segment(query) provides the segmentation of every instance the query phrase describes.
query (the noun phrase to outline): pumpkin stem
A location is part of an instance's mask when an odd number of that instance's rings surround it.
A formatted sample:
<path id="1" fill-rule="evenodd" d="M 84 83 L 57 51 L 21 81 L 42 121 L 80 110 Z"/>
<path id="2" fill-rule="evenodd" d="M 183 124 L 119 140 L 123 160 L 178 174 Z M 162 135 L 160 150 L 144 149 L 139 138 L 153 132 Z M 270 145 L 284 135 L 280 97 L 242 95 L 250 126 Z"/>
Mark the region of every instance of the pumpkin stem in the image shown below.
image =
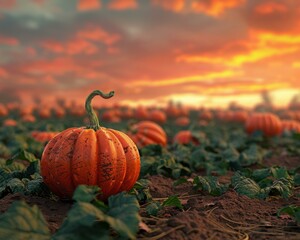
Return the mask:
<path id="1" fill-rule="evenodd" d="M 95 130 L 95 131 L 99 129 L 100 127 L 99 121 L 97 116 L 91 105 L 91 102 L 93 98 L 97 95 L 98 95 L 105 99 L 108 99 L 114 96 L 114 91 L 111 91 L 107 94 L 100 92 L 102 91 L 96 90 L 89 94 L 89 95 L 86 100 L 85 104 L 85 108 L 89 118 L 90 124 L 91 125 L 87 127 L 90 128 L 91 128 Z"/>

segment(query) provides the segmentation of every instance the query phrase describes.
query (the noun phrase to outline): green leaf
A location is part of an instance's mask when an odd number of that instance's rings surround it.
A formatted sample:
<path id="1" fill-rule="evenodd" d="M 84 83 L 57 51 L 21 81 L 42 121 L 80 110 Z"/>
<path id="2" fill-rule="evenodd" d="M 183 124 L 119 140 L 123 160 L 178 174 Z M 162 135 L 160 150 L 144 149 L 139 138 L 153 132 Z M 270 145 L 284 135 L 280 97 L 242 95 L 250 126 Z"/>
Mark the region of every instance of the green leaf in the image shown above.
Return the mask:
<path id="1" fill-rule="evenodd" d="M 224 193 L 228 189 L 228 185 L 224 185 L 219 183 L 217 177 L 213 176 L 206 176 L 204 177 L 200 176 L 196 176 L 193 181 L 194 189 L 197 190 L 202 189 L 200 190 L 206 191 L 210 194 L 214 196 L 218 196 Z"/>
<path id="2" fill-rule="evenodd" d="M 183 209 L 183 207 L 181 203 L 181 202 L 177 196 L 169 196 L 168 199 L 165 200 L 162 204 L 162 206 L 171 206 L 176 207 L 180 209 Z"/>
<path id="3" fill-rule="evenodd" d="M 157 216 L 158 212 L 162 209 L 162 205 L 158 202 L 151 202 L 148 206 L 147 204 L 146 210 L 147 214 L 151 216 Z"/>
<path id="4" fill-rule="evenodd" d="M 149 187 L 148 188 L 149 182 L 149 180 L 145 179 L 139 179 L 135 184 L 133 188 L 130 190 L 130 194 L 134 194 L 137 198 L 139 202 L 146 202 L 152 200 L 152 198 Z"/>
<path id="5" fill-rule="evenodd" d="M 289 215 L 294 218 L 295 218 L 296 222 L 300 223 L 300 206 L 288 205 L 290 206 L 286 206 L 282 208 L 277 211 L 277 214 L 278 218 L 281 214 L 285 214 L 284 213 Z"/>
<path id="6" fill-rule="evenodd" d="M 47 223 L 37 206 L 32 206 L 27 205 L 24 201 L 15 201 L 11 206 L 4 214 L 0 215 L 0 240 L 14 239 L 31 240 L 43 240 L 50 239 L 50 232 L 47 226 Z"/>
<path id="7" fill-rule="evenodd" d="M 177 186 L 188 182 L 188 179 L 184 178 L 180 178 L 174 182 L 173 185 L 173 186 Z"/>
<path id="8" fill-rule="evenodd" d="M 231 162 L 237 162 L 239 158 L 240 154 L 239 153 L 235 148 L 231 146 L 222 153 L 222 156 L 226 161 Z"/>
<path id="9" fill-rule="evenodd" d="M 251 177 L 257 182 L 261 181 L 266 178 L 270 176 L 271 174 L 270 168 L 262 168 L 264 169 L 260 169 L 254 170 Z"/>
<path id="10" fill-rule="evenodd" d="M 141 153 L 141 156 L 161 156 L 162 154 L 162 146 L 157 144 L 151 144 L 149 145 L 148 145 L 140 149 Z"/>
<path id="11" fill-rule="evenodd" d="M 95 200 L 100 193 L 100 188 L 97 186 L 91 186 L 83 185 L 79 185 L 76 189 L 73 195 L 73 200 L 77 201 L 78 202 L 90 202 L 93 200 Z"/>
<path id="12" fill-rule="evenodd" d="M 251 144 L 248 148 L 243 151 L 240 156 L 240 160 L 243 166 L 249 166 L 258 162 L 261 162 L 263 158 L 263 154 L 262 151 L 259 146 L 255 144 Z"/>
<path id="13" fill-rule="evenodd" d="M 253 198 L 257 197 L 261 190 L 258 184 L 253 180 L 244 176 L 241 176 L 238 171 L 237 173 L 235 173 L 231 180 L 231 183 L 235 191 L 239 194 L 249 196 L 247 197 Z"/>
<path id="14" fill-rule="evenodd" d="M 268 196 L 282 196 L 283 198 L 287 198 L 291 196 L 292 194 L 292 190 L 293 186 L 291 181 L 285 178 L 281 178 L 277 180 L 270 186 L 262 189 L 259 195 L 260 198 L 265 198 Z"/>
<path id="15" fill-rule="evenodd" d="M 9 188 L 12 193 L 16 193 L 19 192 L 24 193 L 26 191 L 25 186 L 25 185 L 21 180 L 17 178 L 15 178 L 11 179 L 7 184 L 8 189 Z"/>
<path id="16" fill-rule="evenodd" d="M 60 228 L 53 237 L 53 240 L 64 240 L 68 239 L 77 240 L 85 239 L 90 240 L 99 239 L 103 240 L 110 239 L 109 234 L 109 224 L 105 220 L 106 215 L 100 210 L 96 207 L 89 203 L 83 202 L 76 202 L 73 206 L 69 212 L 66 219 Z"/>
<path id="17" fill-rule="evenodd" d="M 294 184 L 296 187 L 300 185 L 300 173 L 296 173 L 294 176 Z"/>
<path id="18" fill-rule="evenodd" d="M 274 178 L 278 179 L 283 178 L 289 178 L 290 176 L 286 168 L 282 167 L 273 167 L 269 170 L 271 170 L 272 174 L 274 177 Z"/>
<path id="19" fill-rule="evenodd" d="M 140 217 L 138 213 L 139 209 L 139 205 L 135 197 L 122 192 L 122 193 L 109 197 L 108 202 L 109 210 L 105 213 L 92 204 L 85 202 L 76 202 L 70 211 L 69 210 L 68 216 L 61 227 L 54 236 L 54 239 L 79 239 L 110 239 L 110 227 L 114 229 L 119 234 L 122 239 L 134 239 L 138 230 L 138 225 L 140 221 Z"/>
<path id="20" fill-rule="evenodd" d="M 119 233 L 122 237 L 126 237 L 134 240 L 136 234 L 138 230 L 138 225 L 140 221 L 140 217 L 138 213 L 139 209 L 139 204 L 137 200 L 134 196 L 126 194 L 123 192 L 116 195 L 111 196 L 108 200 L 109 210 L 107 214 L 114 218 L 116 220 L 110 224 L 113 229 Z"/>
<path id="21" fill-rule="evenodd" d="M 9 159 L 8 159 L 6 163 L 7 165 L 11 164 L 14 160 L 24 160 L 30 162 L 28 163 L 34 162 L 38 160 L 33 154 L 24 150 L 21 150 L 18 152 Z"/>

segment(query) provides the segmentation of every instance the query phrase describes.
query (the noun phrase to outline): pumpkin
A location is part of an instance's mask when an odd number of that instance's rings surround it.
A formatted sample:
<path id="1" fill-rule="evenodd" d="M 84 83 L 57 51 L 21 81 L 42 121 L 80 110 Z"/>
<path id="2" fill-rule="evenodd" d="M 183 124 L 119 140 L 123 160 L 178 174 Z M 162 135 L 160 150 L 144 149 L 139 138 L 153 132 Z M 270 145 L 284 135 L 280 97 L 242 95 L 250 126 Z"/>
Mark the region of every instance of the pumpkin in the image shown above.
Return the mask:
<path id="1" fill-rule="evenodd" d="M 199 145 L 200 143 L 197 137 L 193 135 L 191 131 L 189 130 L 181 130 L 183 131 L 179 131 L 174 137 L 173 141 L 174 143 L 183 144 L 188 144 L 193 143 L 191 144 Z"/>
<path id="2" fill-rule="evenodd" d="M 264 135 L 268 137 L 272 137 L 278 135 L 280 135 L 282 131 L 282 127 L 281 120 L 275 115 L 271 113 L 255 113 L 248 117 L 248 118 L 245 124 L 246 133 L 251 134 L 256 131 L 262 131 Z"/>
<path id="3" fill-rule="evenodd" d="M 180 117 L 175 120 L 175 125 L 180 126 L 186 126 L 190 124 L 190 119 L 188 117 L 182 116 L 184 117 Z"/>
<path id="4" fill-rule="evenodd" d="M 164 146 L 166 146 L 167 142 L 167 136 L 165 132 L 162 127 L 154 122 L 150 121 L 141 121 L 131 126 L 128 134 L 131 138 L 137 145 L 139 148 L 152 144 L 156 144 Z"/>
<path id="5" fill-rule="evenodd" d="M 40 118 L 46 119 L 51 117 L 51 109 L 47 107 L 43 107 L 45 108 L 42 108 L 38 110 L 38 114 Z"/>
<path id="6" fill-rule="evenodd" d="M 58 134 L 58 132 L 48 132 L 36 131 L 32 131 L 30 135 L 31 135 L 32 138 L 38 142 L 43 142 L 41 143 L 47 142 L 52 139 L 52 138 Z"/>
<path id="7" fill-rule="evenodd" d="M 153 121 L 157 123 L 161 123 L 161 124 L 166 122 L 167 118 L 165 113 L 163 111 L 159 110 L 155 109 L 157 110 L 152 110 L 150 113 L 150 117 L 149 117 L 151 121 Z"/>
<path id="8" fill-rule="evenodd" d="M 180 110 L 176 107 L 172 101 L 170 101 L 166 109 L 165 110 L 166 113 L 168 117 L 172 118 L 176 118 L 180 116 Z"/>
<path id="9" fill-rule="evenodd" d="M 203 110 L 201 113 L 200 111 L 199 118 L 201 120 L 209 121 L 212 120 L 213 117 L 211 112 L 208 110 Z"/>
<path id="10" fill-rule="evenodd" d="M 0 104 L 0 117 L 5 116 L 9 115 L 8 114 L 8 109 L 4 106 L 6 105 Z"/>
<path id="11" fill-rule="evenodd" d="M 149 114 L 148 110 L 144 107 L 143 106 L 139 106 L 135 111 L 135 118 L 141 120 L 149 119 Z"/>
<path id="12" fill-rule="evenodd" d="M 110 109 L 106 111 L 102 114 L 102 118 L 104 121 L 111 122 L 120 122 L 121 120 L 119 116 L 119 115 L 118 111 L 117 111 L 113 109 Z"/>
<path id="13" fill-rule="evenodd" d="M 17 126 L 17 122 L 13 119 L 7 119 L 3 122 L 3 126 L 9 126 L 7 127 L 13 126 Z"/>
<path id="14" fill-rule="evenodd" d="M 22 121 L 25 122 L 35 122 L 36 120 L 35 116 L 34 116 L 31 114 L 25 114 L 27 115 L 23 115 L 21 118 Z"/>
<path id="15" fill-rule="evenodd" d="M 280 121 L 282 122 L 282 127 L 283 131 L 293 131 L 299 133 L 300 133 L 300 123 L 296 121 L 292 120 L 284 120 Z"/>
<path id="16" fill-rule="evenodd" d="M 56 117 L 61 118 L 65 116 L 65 111 L 63 107 L 58 106 L 53 109 L 53 110 Z"/>
<path id="17" fill-rule="evenodd" d="M 114 94 L 113 90 L 109 94 L 105 94 L 98 90 L 94 90 L 86 99 L 85 108 L 88 114 L 90 121 L 90 126 L 75 128 L 69 128 L 61 132 L 48 142 L 43 152 L 41 160 L 41 174 L 46 185 L 56 194 L 62 198 L 71 198 L 73 193 L 77 186 L 81 184 L 90 185 L 96 185 L 100 187 L 102 192 L 100 199 L 105 200 L 110 196 L 120 192 L 130 190 L 134 185 L 139 176 L 140 170 L 140 158 L 138 150 L 135 144 L 125 133 L 112 129 L 101 127 L 95 111 L 91 108 L 91 102 L 94 97 L 98 95 L 105 99 L 111 98 Z"/>

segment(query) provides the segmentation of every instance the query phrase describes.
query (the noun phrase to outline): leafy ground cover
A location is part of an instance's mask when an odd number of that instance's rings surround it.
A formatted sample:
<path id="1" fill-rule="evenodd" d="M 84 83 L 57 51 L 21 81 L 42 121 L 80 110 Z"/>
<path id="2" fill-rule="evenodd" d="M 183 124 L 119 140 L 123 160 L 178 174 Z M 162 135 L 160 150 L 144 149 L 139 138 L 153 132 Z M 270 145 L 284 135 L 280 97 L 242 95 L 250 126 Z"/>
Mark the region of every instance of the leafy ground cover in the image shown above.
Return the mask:
<path id="1" fill-rule="evenodd" d="M 45 142 L 37 142 L 31 135 L 31 131 L 60 131 L 68 127 L 83 125 L 83 118 L 67 117 L 59 123 L 54 119 L 42 119 L 37 123 L 20 123 L 14 127 L 1 127 L 0 132 L 0 156 L 0 213 L 0 239 L 136 239 L 288 239 L 300 239 L 300 233 L 300 134 L 289 132 L 273 138 L 265 138 L 259 131 L 250 136 L 245 133 L 243 124 L 236 124 L 214 120 L 205 125 L 199 125 L 194 122 L 185 127 L 178 126 L 171 120 L 161 125 L 168 134 L 168 146 L 150 145 L 139 149 L 141 157 L 141 172 L 140 177 L 134 188 L 128 193 L 122 193 L 112 196 L 105 204 L 97 199 L 100 190 L 96 187 L 80 186 L 74 194 L 72 201 L 58 199 L 44 184 L 40 174 L 39 163 Z M 175 144 L 172 140 L 176 133 L 189 128 L 200 144 L 189 144 L 185 145 Z M 128 120 L 117 123 L 103 122 L 105 126 L 125 131 L 128 125 Z M 195 119 L 192 113 L 191 120 Z"/>

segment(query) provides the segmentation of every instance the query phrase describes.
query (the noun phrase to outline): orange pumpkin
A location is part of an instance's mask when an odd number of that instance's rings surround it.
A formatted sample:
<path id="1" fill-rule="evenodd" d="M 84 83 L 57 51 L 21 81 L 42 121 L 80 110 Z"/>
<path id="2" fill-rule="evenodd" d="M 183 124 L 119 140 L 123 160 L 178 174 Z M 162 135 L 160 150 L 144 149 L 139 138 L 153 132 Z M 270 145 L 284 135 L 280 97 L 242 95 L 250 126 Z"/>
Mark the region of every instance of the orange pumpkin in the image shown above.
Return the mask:
<path id="1" fill-rule="evenodd" d="M 13 119 L 7 119 L 3 122 L 3 126 L 17 126 L 17 122 Z"/>
<path id="2" fill-rule="evenodd" d="M 300 133 L 300 123 L 296 121 L 292 120 L 284 120 L 280 121 L 282 122 L 282 127 L 283 131 L 293 131 L 299 133 Z"/>
<path id="3" fill-rule="evenodd" d="M 21 118 L 22 121 L 25 122 L 35 122 L 36 120 L 36 118 L 31 114 L 25 114 L 27 115 L 23 115 Z"/>
<path id="4" fill-rule="evenodd" d="M 77 186 L 81 184 L 92 185 L 97 185 L 101 188 L 102 192 L 100 199 L 105 200 L 110 196 L 119 192 L 130 190 L 138 179 L 140 171 L 140 158 L 138 150 L 133 141 L 124 133 L 113 129 L 105 128 L 100 126 L 97 116 L 91 106 L 91 100 L 97 95 L 106 99 L 110 98 L 114 95 L 113 91 L 108 94 L 105 94 L 98 90 L 91 92 L 86 101 L 85 107 L 89 117 L 91 125 L 87 127 L 71 128 L 65 130 L 54 137 L 46 146 L 43 152 L 41 160 L 41 174 L 46 185 L 57 195 L 64 198 L 71 198 L 73 193 Z"/>
<path id="5" fill-rule="evenodd" d="M 38 142 L 47 142 L 51 140 L 52 138 L 58 134 L 58 132 L 48 132 L 36 131 L 32 131 L 31 133 L 31 137 Z"/>
<path id="6" fill-rule="evenodd" d="M 175 124 L 178 126 L 186 126 L 190 124 L 190 119 L 187 117 L 183 117 L 185 116 L 181 117 L 180 117 L 175 120 Z"/>
<path id="7" fill-rule="evenodd" d="M 158 144 L 164 146 L 166 146 L 167 142 L 167 137 L 165 131 L 162 129 L 163 128 L 154 122 L 150 121 L 142 121 L 140 122 L 132 125 L 128 134 L 131 138 L 137 145 L 139 148 L 152 144 Z"/>
<path id="8" fill-rule="evenodd" d="M 43 118 L 44 119 L 50 118 L 51 116 L 51 109 L 47 107 L 46 107 L 39 109 L 38 113 L 39 117 Z"/>
<path id="9" fill-rule="evenodd" d="M 140 106 L 136 109 L 135 114 L 136 119 L 142 120 L 149 119 L 149 113 L 147 109 L 144 107 Z"/>
<path id="10" fill-rule="evenodd" d="M 150 112 L 150 120 L 151 120 L 158 123 L 165 123 L 167 118 L 165 113 L 163 111 L 159 110 L 154 110 Z"/>
<path id="11" fill-rule="evenodd" d="M 265 136 L 270 137 L 278 135 L 280 135 L 282 131 L 282 127 L 281 120 L 275 115 L 271 113 L 255 113 L 248 117 L 248 118 L 245 125 L 246 131 L 249 135 L 256 131 L 262 131 Z"/>
<path id="12" fill-rule="evenodd" d="M 209 121 L 212 120 L 213 117 L 211 112 L 209 110 L 205 110 L 201 112 L 200 111 L 199 118 L 201 120 Z"/>
<path id="13" fill-rule="evenodd" d="M 187 144 L 191 143 L 197 145 L 199 145 L 199 140 L 194 136 L 193 135 L 191 131 L 187 130 L 181 130 L 183 131 L 179 131 L 174 137 L 173 142 L 180 144 Z"/>
<path id="14" fill-rule="evenodd" d="M 0 117 L 5 116 L 9 115 L 8 114 L 8 109 L 4 106 L 6 105 L 0 104 Z"/>

